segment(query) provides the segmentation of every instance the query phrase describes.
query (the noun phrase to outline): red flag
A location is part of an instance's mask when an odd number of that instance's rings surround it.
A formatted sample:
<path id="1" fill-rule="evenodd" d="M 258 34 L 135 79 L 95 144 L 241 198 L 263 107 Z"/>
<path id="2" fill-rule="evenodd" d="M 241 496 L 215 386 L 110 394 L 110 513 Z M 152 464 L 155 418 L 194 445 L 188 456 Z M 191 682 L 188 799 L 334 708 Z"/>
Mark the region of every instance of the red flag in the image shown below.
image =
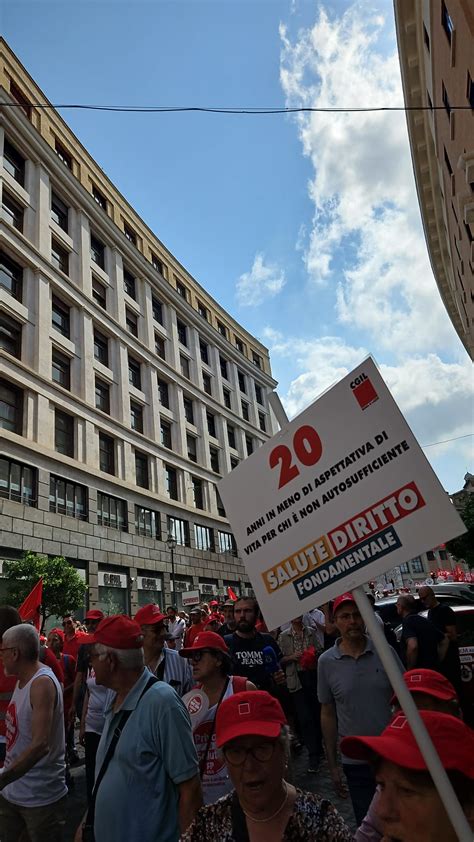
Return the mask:
<path id="1" fill-rule="evenodd" d="M 41 616 L 40 611 L 42 599 L 43 581 L 41 577 L 30 593 L 26 598 L 18 610 L 21 618 L 23 622 L 33 621 L 33 623 L 39 632 L 41 621 Z"/>
<path id="2" fill-rule="evenodd" d="M 238 598 L 233 589 L 229 586 L 227 589 L 228 597 L 233 601 L 237 601 Z"/>

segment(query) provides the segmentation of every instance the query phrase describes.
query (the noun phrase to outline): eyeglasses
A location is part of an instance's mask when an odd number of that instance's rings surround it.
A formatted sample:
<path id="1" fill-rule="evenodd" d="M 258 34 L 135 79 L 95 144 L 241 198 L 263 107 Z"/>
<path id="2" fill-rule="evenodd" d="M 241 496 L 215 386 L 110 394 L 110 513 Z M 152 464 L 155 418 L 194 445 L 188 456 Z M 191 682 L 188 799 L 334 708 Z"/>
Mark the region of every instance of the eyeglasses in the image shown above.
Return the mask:
<path id="1" fill-rule="evenodd" d="M 188 659 L 189 660 L 193 663 L 197 663 L 200 662 L 204 655 L 209 654 L 214 654 L 211 650 L 207 649 L 204 649 L 200 650 L 195 651 L 197 652 L 192 653 Z"/>
<path id="2" fill-rule="evenodd" d="M 264 742 L 248 748 L 233 746 L 227 746 L 223 748 L 223 753 L 226 760 L 231 766 L 240 766 L 245 763 L 249 754 L 256 760 L 261 763 L 266 763 L 271 759 L 274 753 L 276 742 Z"/>

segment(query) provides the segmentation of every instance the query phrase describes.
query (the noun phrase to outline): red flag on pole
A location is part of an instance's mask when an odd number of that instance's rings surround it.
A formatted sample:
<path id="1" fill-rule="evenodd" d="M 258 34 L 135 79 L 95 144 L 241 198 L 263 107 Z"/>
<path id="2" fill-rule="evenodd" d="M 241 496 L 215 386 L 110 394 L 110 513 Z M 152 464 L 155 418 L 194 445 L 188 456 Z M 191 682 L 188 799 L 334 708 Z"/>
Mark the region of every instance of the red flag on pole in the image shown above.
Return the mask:
<path id="1" fill-rule="evenodd" d="M 229 587 L 231 586 L 227 587 L 227 592 L 229 597 L 232 601 L 236 601 L 238 598 L 237 596 L 231 587 Z"/>
<path id="2" fill-rule="evenodd" d="M 38 631 L 40 630 L 41 618 L 40 610 L 42 601 L 43 580 L 41 577 L 37 583 L 21 605 L 18 610 L 21 618 L 23 622 L 27 622 L 32 621 Z"/>

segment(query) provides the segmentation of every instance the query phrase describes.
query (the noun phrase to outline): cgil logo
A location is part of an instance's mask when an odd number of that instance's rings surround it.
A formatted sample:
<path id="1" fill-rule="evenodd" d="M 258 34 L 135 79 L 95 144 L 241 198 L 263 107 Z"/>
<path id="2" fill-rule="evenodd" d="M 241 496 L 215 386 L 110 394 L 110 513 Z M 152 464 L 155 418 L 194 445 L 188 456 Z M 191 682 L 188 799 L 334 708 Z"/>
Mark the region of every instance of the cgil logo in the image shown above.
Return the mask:
<path id="1" fill-rule="evenodd" d="M 373 403 L 378 400 L 378 395 L 369 377 L 364 372 L 350 382 L 350 387 L 353 392 L 354 396 L 358 402 L 360 407 L 364 410 Z"/>

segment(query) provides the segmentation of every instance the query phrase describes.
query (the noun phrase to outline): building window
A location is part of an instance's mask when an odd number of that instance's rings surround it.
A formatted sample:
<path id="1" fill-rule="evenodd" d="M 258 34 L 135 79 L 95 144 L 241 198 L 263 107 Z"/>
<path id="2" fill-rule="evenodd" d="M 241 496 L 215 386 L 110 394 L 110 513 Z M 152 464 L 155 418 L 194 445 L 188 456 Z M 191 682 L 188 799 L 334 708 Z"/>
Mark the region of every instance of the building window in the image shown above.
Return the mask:
<path id="1" fill-rule="evenodd" d="M 231 457 L 230 460 L 230 466 L 231 470 L 234 470 L 239 465 L 239 461 L 237 458 L 233 457 Z"/>
<path id="2" fill-rule="evenodd" d="M 420 557 L 415 557 L 415 558 L 411 560 L 410 564 L 411 568 L 411 571 L 413 574 L 422 573 L 424 569 L 423 564 Z"/>
<path id="3" fill-rule="evenodd" d="M 220 473 L 219 456 L 219 452 L 216 448 L 210 447 L 209 449 L 211 469 L 216 473 Z"/>
<path id="4" fill-rule="evenodd" d="M 70 390 L 70 358 L 53 348 L 52 353 L 52 381 L 61 386 L 65 389 Z"/>
<path id="5" fill-rule="evenodd" d="M 155 333 L 155 353 L 163 359 L 166 359 L 165 348 L 165 341 L 162 337 Z"/>
<path id="6" fill-rule="evenodd" d="M 193 401 L 189 398 L 183 396 L 184 413 L 187 423 L 194 424 Z"/>
<path id="7" fill-rule="evenodd" d="M 195 507 L 199 509 L 204 509 L 203 483 L 201 479 L 196 477 L 191 477 L 193 498 L 193 502 Z"/>
<path id="8" fill-rule="evenodd" d="M 177 279 L 176 280 L 176 290 L 179 295 L 185 300 L 187 301 L 188 297 L 188 293 L 187 289 L 184 284 Z"/>
<path id="9" fill-rule="evenodd" d="M 90 252 L 91 260 L 98 265 L 101 269 L 105 270 L 105 246 L 98 238 L 91 234 L 90 237 Z"/>
<path id="10" fill-rule="evenodd" d="M 24 504 L 28 506 L 37 506 L 37 474 L 36 470 L 28 466 L 2 456 L 0 459 L 0 497 Z"/>
<path id="11" fill-rule="evenodd" d="M 253 444 L 253 440 L 250 436 L 246 436 L 245 438 L 247 455 L 250 456 L 253 452 L 254 449 Z"/>
<path id="12" fill-rule="evenodd" d="M 141 390 L 141 368 L 140 363 L 129 356 L 128 360 L 129 378 L 129 383 L 137 389 Z"/>
<path id="13" fill-rule="evenodd" d="M 186 325 L 179 320 L 177 320 L 177 329 L 178 339 L 181 344 L 187 347 L 187 329 Z"/>
<path id="14" fill-rule="evenodd" d="M 98 188 L 94 185 L 92 185 L 92 195 L 96 203 L 105 211 L 107 210 L 107 201 L 105 197 Z"/>
<path id="15" fill-rule="evenodd" d="M 449 118 L 451 112 L 451 108 L 446 88 L 443 82 L 442 85 L 442 100 L 446 111 Z"/>
<path id="16" fill-rule="evenodd" d="M 103 433 L 99 433 L 99 462 L 100 470 L 109 474 L 115 474 L 115 443 L 113 438 Z"/>
<path id="17" fill-rule="evenodd" d="M 22 156 L 9 141 L 5 138 L 4 144 L 3 161 L 3 168 L 22 186 L 24 186 L 25 170 L 25 160 Z"/>
<path id="18" fill-rule="evenodd" d="M 170 408 L 169 391 L 169 387 L 168 383 L 158 378 L 158 389 L 160 402 L 162 406 L 169 409 Z"/>
<path id="19" fill-rule="evenodd" d="M 135 461 L 136 483 L 139 486 L 148 489 L 149 487 L 149 482 L 148 459 L 146 455 L 135 450 Z"/>
<path id="20" fill-rule="evenodd" d="M 53 294 L 52 299 L 52 326 L 61 334 L 66 338 L 70 338 L 70 308 Z"/>
<path id="21" fill-rule="evenodd" d="M 151 259 L 152 267 L 157 271 L 164 277 L 165 277 L 164 265 L 162 261 L 153 253 L 151 255 Z"/>
<path id="22" fill-rule="evenodd" d="M 135 528 L 136 534 L 151 538 L 160 539 L 161 535 L 160 520 L 160 516 L 159 512 L 135 504 Z"/>
<path id="23" fill-rule="evenodd" d="M 198 301 L 197 304 L 197 310 L 200 316 L 207 321 L 208 320 L 209 312 L 207 308 L 202 302 Z"/>
<path id="24" fill-rule="evenodd" d="M 218 530 L 219 553 L 228 553 L 233 555 L 237 555 L 235 540 L 233 534 L 225 532 Z"/>
<path id="25" fill-rule="evenodd" d="M 203 551 L 213 552 L 215 551 L 213 530 L 209 527 L 202 526 L 194 523 L 194 540 L 196 549 Z"/>
<path id="26" fill-rule="evenodd" d="M 163 446 L 171 450 L 172 448 L 172 441 L 171 424 L 161 418 L 160 423 L 160 439 L 162 446 Z"/>
<path id="27" fill-rule="evenodd" d="M 23 268 L 8 258 L 4 253 L 0 251 L 0 288 L 4 289 L 13 297 L 18 301 L 22 300 Z"/>
<path id="28" fill-rule="evenodd" d="M 255 389 L 255 395 L 257 403 L 258 403 L 262 406 L 264 405 L 263 400 L 263 394 L 261 386 L 255 383 L 254 385 Z"/>
<path id="29" fill-rule="evenodd" d="M 67 205 L 52 191 L 51 202 L 51 218 L 59 227 L 67 233 L 68 231 L 68 218 L 69 210 Z"/>
<path id="30" fill-rule="evenodd" d="M 55 408 L 55 450 L 60 453 L 69 457 L 74 457 L 74 418 L 71 416 Z"/>
<path id="31" fill-rule="evenodd" d="M 18 102 L 26 116 L 31 120 L 31 106 L 26 96 L 16 84 L 10 79 L 10 93 L 12 97 Z"/>
<path id="32" fill-rule="evenodd" d="M 227 425 L 227 433 L 229 446 L 233 448 L 233 449 L 237 449 L 236 448 L 235 428 L 232 425 L 228 424 Z"/>
<path id="33" fill-rule="evenodd" d="M 152 299 L 152 305 L 153 319 L 160 324 L 163 325 L 163 305 L 153 294 Z"/>
<path id="34" fill-rule="evenodd" d="M 9 194 L 4 187 L 2 195 L 2 217 L 6 222 L 19 231 L 23 233 L 23 219 L 24 213 L 23 209 Z"/>
<path id="35" fill-rule="evenodd" d="M 246 402 L 242 401 L 241 402 L 242 418 L 243 416 L 244 420 L 249 421 L 249 406 Z"/>
<path id="36" fill-rule="evenodd" d="M 136 432 L 143 433 L 143 406 L 133 401 L 130 401 L 130 424 L 132 429 Z"/>
<path id="37" fill-rule="evenodd" d="M 94 358 L 99 362 L 108 368 L 109 361 L 108 354 L 108 341 L 107 337 L 102 334 L 97 330 L 94 330 Z"/>
<path id="38" fill-rule="evenodd" d="M 221 374 L 224 379 L 228 380 L 228 363 L 221 355 L 219 358 L 220 364 L 220 368 Z"/>
<path id="39" fill-rule="evenodd" d="M 83 486 L 66 480 L 56 476 L 50 476 L 49 511 L 65 515 L 82 520 L 87 520 L 87 489 Z"/>
<path id="40" fill-rule="evenodd" d="M 223 396 L 224 404 L 226 408 L 231 409 L 231 395 L 230 391 L 224 388 L 223 391 Z"/>
<path id="41" fill-rule="evenodd" d="M 227 338 L 227 329 L 225 325 L 221 322 L 217 320 L 217 330 L 219 334 L 226 338 Z"/>
<path id="42" fill-rule="evenodd" d="M 240 338 L 236 336 L 235 337 L 235 343 L 236 349 L 242 354 L 246 353 L 245 352 L 245 348 L 244 344 Z"/>
<path id="43" fill-rule="evenodd" d="M 224 517 L 226 517 L 226 512 L 221 498 L 218 490 L 216 486 L 215 487 L 216 503 L 217 509 L 219 516 Z"/>
<path id="44" fill-rule="evenodd" d="M 125 311 L 126 321 L 126 325 L 127 329 L 133 336 L 138 337 L 138 317 L 133 311 L 126 307 Z"/>
<path id="45" fill-rule="evenodd" d="M 442 26 L 448 39 L 449 44 L 451 45 L 452 38 L 452 34 L 454 30 L 454 24 L 452 19 L 449 13 L 446 5 L 444 0 L 442 0 L 441 7 L 441 20 Z"/>
<path id="46" fill-rule="evenodd" d="M 72 170 L 72 157 L 63 145 L 57 140 L 55 142 L 55 151 L 58 157 L 69 170 Z"/>
<path id="47" fill-rule="evenodd" d="M 448 557 L 447 552 L 446 550 L 439 550 L 438 552 L 440 560 L 444 561 L 448 561 Z"/>
<path id="48" fill-rule="evenodd" d="M 4 380 L 0 380 L 0 428 L 22 435 L 23 431 L 23 392 L 9 382 Z"/>
<path id="49" fill-rule="evenodd" d="M 428 550 L 426 554 L 428 562 L 429 561 L 435 561 L 436 559 L 434 551 L 430 550 L 429 552 Z"/>
<path id="50" fill-rule="evenodd" d="M 188 459 L 194 462 L 197 462 L 197 440 L 195 437 L 188 434 L 186 437 Z"/>
<path id="51" fill-rule="evenodd" d="M 190 379 L 190 366 L 189 359 L 184 356 L 185 355 L 180 354 L 180 365 L 181 373 L 185 378 Z"/>
<path id="52" fill-rule="evenodd" d="M 474 82 L 468 70 L 467 75 L 467 98 L 470 106 L 474 111 Z"/>
<path id="53" fill-rule="evenodd" d="M 262 431 L 266 431 L 266 420 L 265 415 L 261 412 L 258 413 L 259 426 Z"/>
<path id="54" fill-rule="evenodd" d="M 128 224 L 124 222 L 124 233 L 126 238 L 136 247 L 137 247 L 137 237 L 136 233 Z"/>
<path id="55" fill-rule="evenodd" d="M 51 239 L 51 261 L 54 267 L 68 276 L 69 271 L 69 254 L 53 236 Z"/>
<path id="56" fill-rule="evenodd" d="M 238 380 L 239 388 L 241 392 L 246 393 L 246 386 L 245 375 L 241 372 L 239 370 L 238 375 Z"/>
<path id="57" fill-rule="evenodd" d="M 408 575 L 410 571 L 409 568 L 409 566 L 407 562 L 400 564 L 399 567 L 400 573 L 403 574 Z"/>
<path id="58" fill-rule="evenodd" d="M 178 500 L 178 494 L 177 473 L 176 469 L 168 465 L 165 465 L 165 489 L 167 494 L 171 499 Z"/>
<path id="59" fill-rule="evenodd" d="M 200 353 L 201 359 L 205 364 L 209 365 L 209 360 L 208 345 L 204 342 L 201 339 L 199 344 L 200 348 Z"/>
<path id="60" fill-rule="evenodd" d="M 124 281 L 124 289 L 125 293 L 133 299 L 136 300 L 136 280 L 133 274 L 128 270 L 124 269 L 123 275 Z"/>
<path id="61" fill-rule="evenodd" d="M 252 353 L 252 360 L 254 365 L 260 369 L 262 368 L 262 359 L 254 350 Z"/>
<path id="62" fill-rule="evenodd" d="M 106 288 L 100 281 L 93 277 L 92 282 L 92 298 L 102 309 L 106 310 Z"/>
<path id="63" fill-rule="evenodd" d="M 108 384 L 96 377 L 95 380 L 95 407 L 107 414 L 110 414 L 110 388 Z"/>
<path id="64" fill-rule="evenodd" d="M 211 376 L 205 372 L 202 373 L 203 383 L 203 388 L 204 390 L 208 395 L 212 395 L 212 383 Z"/>
<path id="65" fill-rule="evenodd" d="M 117 529 L 121 531 L 128 531 L 128 514 L 126 501 L 97 491 L 97 516 L 98 524 L 102 526 Z"/>
<path id="66" fill-rule="evenodd" d="M 182 519 L 168 516 L 167 521 L 168 531 L 168 535 L 174 538 L 178 545 L 186 546 L 190 546 L 189 527 L 188 522 Z"/>
<path id="67" fill-rule="evenodd" d="M 208 430 L 209 435 L 214 438 L 217 438 L 216 431 L 215 417 L 212 413 L 208 412 L 207 412 L 206 416 L 207 420 L 207 424 Z"/>
<path id="68" fill-rule="evenodd" d="M 21 342 L 22 328 L 21 324 L 8 316 L 2 311 L 0 311 L 0 348 L 16 358 L 21 359 Z"/>

